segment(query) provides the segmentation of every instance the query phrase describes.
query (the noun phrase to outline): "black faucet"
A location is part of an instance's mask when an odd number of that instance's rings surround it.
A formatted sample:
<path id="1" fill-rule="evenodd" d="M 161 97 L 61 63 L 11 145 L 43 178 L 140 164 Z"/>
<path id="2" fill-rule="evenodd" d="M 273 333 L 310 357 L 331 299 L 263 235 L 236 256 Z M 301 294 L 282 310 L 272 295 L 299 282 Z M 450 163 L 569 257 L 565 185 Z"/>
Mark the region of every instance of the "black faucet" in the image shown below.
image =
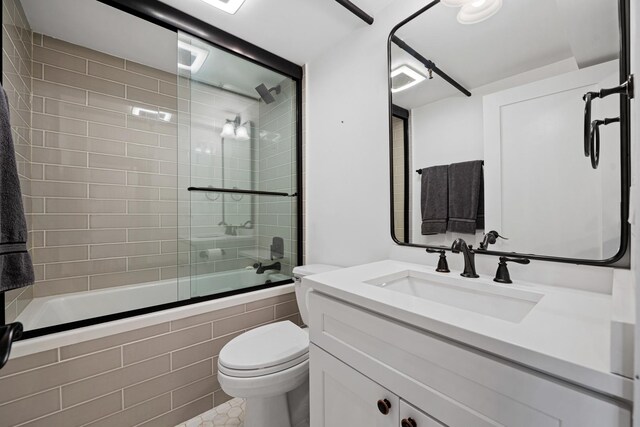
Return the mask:
<path id="1" fill-rule="evenodd" d="M 521 264 L 529 264 L 530 260 L 526 258 L 517 258 L 499 257 L 499 263 L 494 280 L 495 282 L 508 284 L 512 283 L 508 269 L 507 262 L 513 262 Z"/>
<path id="2" fill-rule="evenodd" d="M 280 262 L 276 262 L 270 265 L 263 266 L 262 262 L 260 262 L 255 264 L 254 263 L 253 267 L 256 268 L 256 274 L 263 274 L 265 271 L 270 270 L 275 270 L 280 271 L 281 269 L 281 264 Z"/>
<path id="3" fill-rule="evenodd" d="M 462 252 L 464 259 L 464 270 L 461 274 L 462 277 L 473 278 L 478 278 L 479 276 L 476 272 L 475 267 L 475 263 L 474 259 L 475 253 L 471 245 L 468 246 L 464 240 L 458 237 L 453 243 L 451 249 L 452 253 L 458 253 Z"/>

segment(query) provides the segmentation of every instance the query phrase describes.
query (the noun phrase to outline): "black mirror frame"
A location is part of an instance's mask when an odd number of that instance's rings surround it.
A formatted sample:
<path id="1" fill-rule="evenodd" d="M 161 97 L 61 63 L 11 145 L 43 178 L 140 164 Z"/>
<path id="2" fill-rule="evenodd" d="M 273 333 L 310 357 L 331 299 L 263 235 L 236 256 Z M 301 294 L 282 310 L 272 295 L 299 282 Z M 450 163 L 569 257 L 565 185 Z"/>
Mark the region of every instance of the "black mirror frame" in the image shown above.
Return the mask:
<path id="1" fill-rule="evenodd" d="M 629 268 L 629 260 L 626 256 L 630 245 L 630 224 L 628 223 L 630 180 L 630 98 L 620 95 L 620 131 L 621 191 L 620 219 L 621 223 L 620 246 L 618 251 L 613 257 L 602 260 L 583 259 L 520 253 L 483 250 L 476 251 L 477 255 L 504 256 L 516 256 L 536 260 L 583 265 L 604 266 Z M 391 236 L 395 243 L 402 246 L 440 250 L 451 250 L 451 247 L 423 245 L 402 242 L 395 236 L 394 225 L 394 197 L 393 190 L 394 186 L 393 169 L 393 130 L 392 123 L 394 107 L 391 89 L 391 53 L 392 39 L 398 29 L 438 4 L 441 0 L 434 0 L 394 26 L 389 35 L 387 43 L 388 108 L 389 122 L 389 152 L 390 200 L 390 230 Z M 630 75 L 630 0 L 618 0 L 620 40 L 620 55 L 619 66 L 620 84 L 624 83 Z M 411 171 L 405 168 L 405 182 Z"/>

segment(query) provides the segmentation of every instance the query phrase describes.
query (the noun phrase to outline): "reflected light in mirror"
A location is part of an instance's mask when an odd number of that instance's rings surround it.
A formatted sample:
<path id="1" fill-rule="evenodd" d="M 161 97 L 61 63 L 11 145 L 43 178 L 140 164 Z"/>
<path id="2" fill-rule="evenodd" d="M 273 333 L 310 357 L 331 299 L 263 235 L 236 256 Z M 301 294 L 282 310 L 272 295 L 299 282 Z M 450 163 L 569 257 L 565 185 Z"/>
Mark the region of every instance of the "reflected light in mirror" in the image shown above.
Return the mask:
<path id="1" fill-rule="evenodd" d="M 234 124 L 231 120 L 227 120 L 222 129 L 221 136 L 223 138 L 235 138 L 235 128 Z"/>
<path id="2" fill-rule="evenodd" d="M 394 88 L 392 84 L 391 92 L 396 93 L 405 90 L 418 84 L 425 80 L 426 76 L 413 69 L 407 65 L 403 65 L 393 70 L 390 75 L 391 79 L 404 76 L 403 77 L 408 82 L 400 86 Z"/>
<path id="3" fill-rule="evenodd" d="M 189 44 L 183 41 L 178 41 L 178 50 L 184 50 L 190 53 L 189 57 L 192 58 L 192 62 L 189 64 L 185 64 L 178 61 L 178 68 L 190 71 L 191 73 L 195 73 L 199 71 L 208 56 L 209 52 L 205 49 L 195 46 Z"/>
<path id="4" fill-rule="evenodd" d="M 172 114 L 167 112 L 151 110 L 149 109 L 138 107 L 132 107 L 132 115 L 146 117 L 155 117 L 163 121 L 168 122 L 171 120 Z"/>
<path id="5" fill-rule="evenodd" d="M 457 16 L 458 22 L 462 24 L 473 24 L 481 22 L 495 15 L 502 7 L 502 0 L 475 0 L 477 1 L 468 2 L 462 6 Z"/>
<path id="6" fill-rule="evenodd" d="M 239 126 L 236 130 L 236 139 L 240 141 L 245 141 L 250 139 L 249 133 L 247 125 L 249 124 L 246 121 L 243 125 Z"/>

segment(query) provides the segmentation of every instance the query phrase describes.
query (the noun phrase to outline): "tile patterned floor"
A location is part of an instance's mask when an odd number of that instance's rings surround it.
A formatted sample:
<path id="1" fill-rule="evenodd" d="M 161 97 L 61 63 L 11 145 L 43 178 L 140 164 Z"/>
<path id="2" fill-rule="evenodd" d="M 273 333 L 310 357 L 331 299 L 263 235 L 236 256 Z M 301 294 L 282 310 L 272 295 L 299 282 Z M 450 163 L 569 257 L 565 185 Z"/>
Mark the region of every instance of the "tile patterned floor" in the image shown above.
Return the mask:
<path id="1" fill-rule="evenodd" d="M 235 398 L 208 411 L 184 423 L 175 427 L 243 427 L 244 423 L 245 400 L 240 398 Z"/>

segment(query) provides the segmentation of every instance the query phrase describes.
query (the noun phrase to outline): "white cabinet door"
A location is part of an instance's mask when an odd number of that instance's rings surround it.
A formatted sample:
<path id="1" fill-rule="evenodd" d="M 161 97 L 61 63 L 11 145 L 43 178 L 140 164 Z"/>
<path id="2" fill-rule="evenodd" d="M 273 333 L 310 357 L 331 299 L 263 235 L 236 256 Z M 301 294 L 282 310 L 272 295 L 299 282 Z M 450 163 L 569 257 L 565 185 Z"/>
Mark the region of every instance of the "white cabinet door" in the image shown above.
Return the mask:
<path id="1" fill-rule="evenodd" d="M 399 423 L 399 398 L 384 388 L 314 345 L 310 345 L 310 415 L 311 427 L 396 427 Z"/>
<path id="2" fill-rule="evenodd" d="M 401 419 L 400 426 L 403 427 L 448 427 L 421 411 L 403 400 L 400 400 L 400 415 Z"/>

